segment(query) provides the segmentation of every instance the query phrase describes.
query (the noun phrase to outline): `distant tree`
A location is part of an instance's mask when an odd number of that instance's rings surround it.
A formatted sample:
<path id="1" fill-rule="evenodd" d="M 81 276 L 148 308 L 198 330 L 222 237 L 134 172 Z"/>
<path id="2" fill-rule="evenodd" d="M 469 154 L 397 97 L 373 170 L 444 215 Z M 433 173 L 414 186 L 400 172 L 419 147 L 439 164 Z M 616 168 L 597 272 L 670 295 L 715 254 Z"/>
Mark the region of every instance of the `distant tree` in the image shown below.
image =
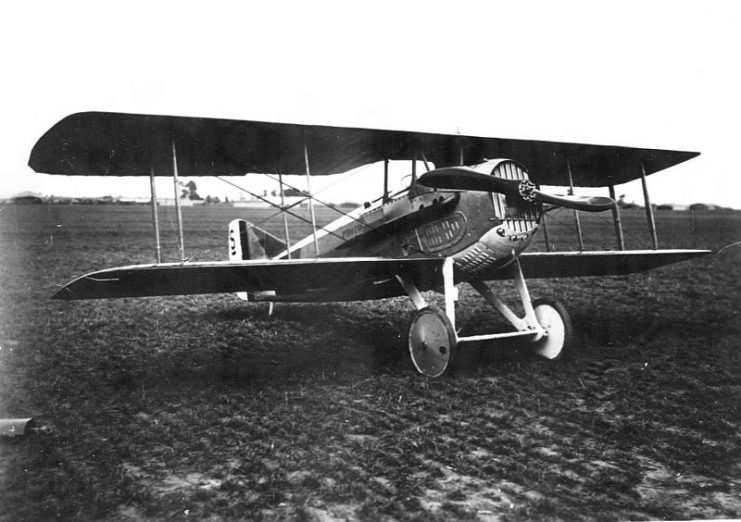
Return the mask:
<path id="1" fill-rule="evenodd" d="M 308 193 L 297 189 L 289 188 L 284 191 L 284 193 L 285 197 L 308 197 Z"/>
<path id="2" fill-rule="evenodd" d="M 636 204 L 632 202 L 626 202 L 625 199 L 626 198 L 625 194 L 621 194 L 617 202 L 618 207 L 628 210 L 629 209 L 637 208 Z"/>
<path id="3" fill-rule="evenodd" d="M 183 199 L 188 199 L 196 201 L 202 200 L 202 198 L 198 195 L 197 191 L 197 187 L 195 182 L 191 180 L 186 184 L 180 184 L 184 187 L 182 190 L 180 198 Z"/>
<path id="4" fill-rule="evenodd" d="M 198 195 L 197 191 L 197 187 L 194 181 L 190 180 L 186 185 L 186 186 L 189 190 L 189 199 L 194 200 L 202 200 L 202 198 Z"/>

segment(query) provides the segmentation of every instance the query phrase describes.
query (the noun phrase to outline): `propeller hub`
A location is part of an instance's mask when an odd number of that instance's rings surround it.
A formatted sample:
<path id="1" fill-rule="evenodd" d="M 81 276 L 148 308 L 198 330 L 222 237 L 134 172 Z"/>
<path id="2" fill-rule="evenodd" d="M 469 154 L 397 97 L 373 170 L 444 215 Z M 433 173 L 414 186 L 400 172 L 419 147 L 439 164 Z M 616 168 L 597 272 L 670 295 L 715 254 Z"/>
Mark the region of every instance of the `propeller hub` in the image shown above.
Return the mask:
<path id="1" fill-rule="evenodd" d="M 529 203 L 533 203 L 537 200 L 537 196 L 536 192 L 537 188 L 535 184 L 529 180 L 525 179 L 520 181 L 518 185 L 518 191 L 521 198 L 525 201 Z"/>

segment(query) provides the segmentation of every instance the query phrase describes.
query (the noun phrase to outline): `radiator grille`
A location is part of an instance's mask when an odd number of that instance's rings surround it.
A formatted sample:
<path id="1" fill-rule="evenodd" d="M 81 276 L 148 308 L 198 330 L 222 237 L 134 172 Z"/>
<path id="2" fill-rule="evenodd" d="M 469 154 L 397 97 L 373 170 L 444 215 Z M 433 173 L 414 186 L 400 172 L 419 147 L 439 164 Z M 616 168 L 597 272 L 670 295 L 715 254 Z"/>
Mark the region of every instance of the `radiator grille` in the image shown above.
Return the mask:
<path id="1" fill-rule="evenodd" d="M 505 195 L 496 193 L 492 194 L 496 215 L 501 218 L 508 229 L 515 232 L 526 232 L 530 231 L 538 225 L 540 209 L 539 205 L 529 204 L 521 200 L 513 201 L 508 201 Z M 491 175 L 510 180 L 521 180 L 528 179 L 528 175 L 519 164 L 511 161 L 502 161 L 492 170 Z"/>

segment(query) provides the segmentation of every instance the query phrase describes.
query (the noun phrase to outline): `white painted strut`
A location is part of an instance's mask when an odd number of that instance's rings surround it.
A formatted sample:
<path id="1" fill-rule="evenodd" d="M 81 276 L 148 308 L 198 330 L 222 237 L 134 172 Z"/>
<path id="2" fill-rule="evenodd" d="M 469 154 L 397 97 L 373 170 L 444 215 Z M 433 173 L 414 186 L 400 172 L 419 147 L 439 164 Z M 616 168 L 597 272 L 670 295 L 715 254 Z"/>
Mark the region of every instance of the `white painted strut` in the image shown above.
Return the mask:
<path id="1" fill-rule="evenodd" d="M 179 183 L 178 172 L 177 153 L 174 138 L 171 142 L 172 154 L 172 169 L 173 177 L 174 195 L 178 229 L 179 248 L 181 256 L 181 260 L 184 264 L 186 260 L 185 253 L 182 214 L 179 196 Z"/>
<path id="2" fill-rule="evenodd" d="M 409 278 L 405 276 L 400 275 L 396 275 L 397 280 L 398 280 L 412 301 L 416 309 L 420 310 L 428 306 L 426 301 L 414 282 Z"/>
<path id="3" fill-rule="evenodd" d="M 458 342 L 470 342 L 521 336 L 533 336 L 532 341 L 536 341 L 542 338 L 546 333 L 537 318 L 518 259 L 514 259 L 514 280 L 525 314 L 523 318 L 518 317 L 493 291 L 484 281 L 475 281 L 469 282 L 484 298 L 490 304 L 495 308 L 508 320 L 517 331 L 495 334 L 490 334 L 459 338 Z"/>
<path id="4" fill-rule="evenodd" d="M 445 312 L 452 325 L 454 332 L 456 326 L 455 315 L 455 304 L 458 299 L 458 290 L 455 285 L 454 276 L 454 261 L 452 257 L 446 257 L 443 263 L 442 270 L 444 289 Z"/>
<path id="5" fill-rule="evenodd" d="M 514 263 L 514 267 L 516 268 L 514 276 L 515 284 L 519 294 L 525 314 L 524 320 L 525 320 L 529 329 L 534 329 L 540 332 L 540 334 L 535 340 L 540 339 L 545 333 L 544 329 L 541 326 L 535 313 L 527 286 L 520 266 L 519 259 L 515 256 Z"/>
<path id="6" fill-rule="evenodd" d="M 456 343 L 467 342 L 474 342 L 497 339 L 519 337 L 531 337 L 531 341 L 537 341 L 547 333 L 539 323 L 535 313 L 519 262 L 515 257 L 514 263 L 514 281 L 525 313 L 523 318 L 518 317 L 493 291 L 484 281 L 475 281 L 469 282 L 478 292 L 512 324 L 516 331 L 463 337 L 459 337 L 455 331 L 456 317 L 455 305 L 459 298 L 458 289 L 455 285 L 454 276 L 454 261 L 452 257 L 444 258 L 442 267 L 443 285 L 443 292 L 445 304 L 445 315 L 449 320 L 455 334 Z M 404 275 L 396 275 L 396 277 L 418 311 L 428 307 L 428 303 L 412 279 Z"/>

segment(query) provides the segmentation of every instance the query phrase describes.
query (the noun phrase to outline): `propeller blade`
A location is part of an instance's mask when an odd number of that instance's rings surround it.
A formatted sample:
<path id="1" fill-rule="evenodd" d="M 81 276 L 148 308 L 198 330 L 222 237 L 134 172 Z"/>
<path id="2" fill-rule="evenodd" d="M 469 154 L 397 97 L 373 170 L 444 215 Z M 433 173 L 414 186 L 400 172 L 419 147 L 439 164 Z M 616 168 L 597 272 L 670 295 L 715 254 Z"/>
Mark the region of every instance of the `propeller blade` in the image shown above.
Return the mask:
<path id="1" fill-rule="evenodd" d="M 465 190 L 492 192 L 517 195 L 520 181 L 514 180 L 509 180 L 490 175 L 484 174 L 462 167 L 448 167 L 438 169 L 425 173 L 418 179 L 418 183 L 422 184 L 431 188 L 440 189 Z"/>
<path id="2" fill-rule="evenodd" d="M 535 192 L 536 198 L 541 202 L 561 207 L 590 212 L 598 212 L 613 209 L 617 203 L 610 197 L 594 196 L 557 195 L 546 193 L 536 189 Z"/>
<path id="3" fill-rule="evenodd" d="M 528 202 L 539 202 L 572 209 L 593 212 L 597 212 L 612 209 L 616 204 L 614 200 L 608 197 L 592 196 L 557 195 L 541 191 L 530 180 L 510 180 L 491 175 L 483 174 L 464 167 L 446 167 L 427 172 L 418 179 L 418 183 L 422 184 L 431 188 L 446 190 L 465 190 L 501 193 L 509 196 L 516 197 Z"/>

